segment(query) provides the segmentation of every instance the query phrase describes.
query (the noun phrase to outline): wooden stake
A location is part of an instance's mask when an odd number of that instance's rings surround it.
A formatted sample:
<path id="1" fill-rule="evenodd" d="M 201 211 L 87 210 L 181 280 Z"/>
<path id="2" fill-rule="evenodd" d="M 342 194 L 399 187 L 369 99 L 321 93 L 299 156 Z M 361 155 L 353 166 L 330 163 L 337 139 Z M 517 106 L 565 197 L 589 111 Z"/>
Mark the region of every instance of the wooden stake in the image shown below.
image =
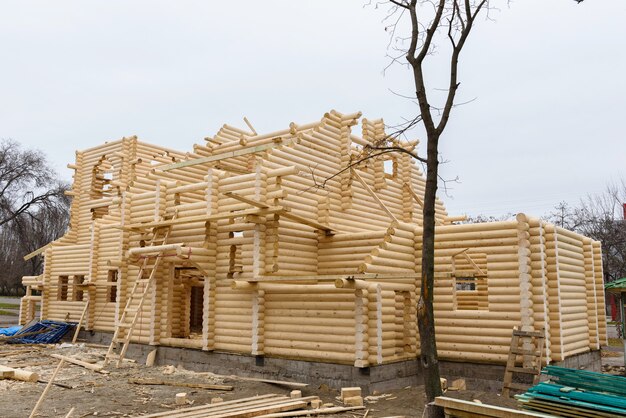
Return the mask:
<path id="1" fill-rule="evenodd" d="M 76 329 L 72 340 L 72 344 L 75 344 L 77 340 L 80 330 L 83 321 L 89 306 L 89 301 L 87 301 L 83 310 L 79 321 L 76 327 Z"/>
<path id="2" fill-rule="evenodd" d="M 61 359 L 58 364 L 58 365 L 49 381 L 37 402 L 34 408 L 29 416 L 29 418 L 33 418 L 41 405 L 46 395 L 53 383 L 58 373 L 62 367 L 65 361 L 64 359 Z"/>

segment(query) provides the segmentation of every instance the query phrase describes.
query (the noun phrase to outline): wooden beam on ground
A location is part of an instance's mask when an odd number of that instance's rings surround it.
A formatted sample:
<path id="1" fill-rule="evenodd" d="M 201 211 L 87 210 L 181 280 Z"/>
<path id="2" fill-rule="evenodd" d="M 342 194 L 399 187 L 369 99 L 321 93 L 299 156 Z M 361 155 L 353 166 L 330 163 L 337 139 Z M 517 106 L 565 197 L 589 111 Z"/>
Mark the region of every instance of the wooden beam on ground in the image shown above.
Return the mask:
<path id="1" fill-rule="evenodd" d="M 355 177 L 362 185 L 368 193 L 378 204 L 381 208 L 390 218 L 394 222 L 398 222 L 396 217 L 392 213 L 382 201 L 376 194 L 355 170 L 351 167 L 351 172 Z"/>
<path id="2" fill-rule="evenodd" d="M 538 414 L 530 412 L 511 409 L 457 399 L 446 397 L 437 397 L 435 400 L 435 405 L 443 407 L 447 416 L 454 417 L 485 417 L 508 418 L 525 418 L 546 417 L 546 414 Z"/>
<path id="3" fill-rule="evenodd" d="M 108 374 L 108 371 L 103 370 L 103 366 L 89 363 L 70 357 L 65 356 L 57 354 L 50 354 L 51 357 L 62 360 L 66 361 L 69 363 L 80 366 L 93 371 L 103 374 Z"/>
<path id="4" fill-rule="evenodd" d="M 203 389 L 211 390 L 230 391 L 234 390 L 233 386 L 227 385 L 223 385 L 200 383 L 194 383 L 180 382 L 169 380 L 146 378 L 130 378 L 127 382 L 140 385 L 161 385 L 179 387 L 183 387 Z"/>
<path id="5" fill-rule="evenodd" d="M 340 407 L 335 407 L 315 409 L 311 410 L 309 409 L 301 411 L 293 411 L 281 413 L 276 413 L 266 414 L 260 417 L 264 418 L 295 417 L 296 416 L 310 416 L 328 414 L 339 414 L 345 412 L 356 410 L 361 410 L 366 408 L 363 406 L 352 406 L 344 407 L 338 406 Z"/>
<path id="6" fill-rule="evenodd" d="M 233 375 L 227 376 L 218 376 L 229 379 L 245 381 L 258 382 L 290 387 L 303 388 L 309 385 L 305 383 L 294 382 L 288 381 L 283 381 L 267 379 L 259 378 L 244 377 Z"/>
<path id="7" fill-rule="evenodd" d="M 316 396 L 306 397 L 295 399 L 273 394 L 269 394 L 218 403 L 195 406 L 181 409 L 142 416 L 144 418 L 168 417 L 169 418 L 186 418 L 211 416 L 220 417 L 241 417 L 239 418 L 262 416 L 271 413 L 289 411 L 306 408 L 309 402 L 315 399 L 320 399 Z"/>
<path id="8" fill-rule="evenodd" d="M 0 373 L 2 373 L 4 378 L 8 378 L 14 380 L 29 382 L 37 382 L 40 376 L 36 373 L 16 368 L 8 367 L 9 366 L 0 365 Z"/>

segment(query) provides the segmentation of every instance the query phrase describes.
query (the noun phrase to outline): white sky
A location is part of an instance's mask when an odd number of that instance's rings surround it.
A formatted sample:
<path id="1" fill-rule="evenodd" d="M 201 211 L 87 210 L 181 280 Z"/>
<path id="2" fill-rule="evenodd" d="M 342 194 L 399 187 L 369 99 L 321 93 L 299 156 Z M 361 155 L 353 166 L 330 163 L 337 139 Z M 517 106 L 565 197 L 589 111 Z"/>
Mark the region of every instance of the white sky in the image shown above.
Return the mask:
<path id="1" fill-rule="evenodd" d="M 320 119 L 324 112 L 333 108 L 346 113 L 361 110 L 369 118 L 383 117 L 390 125 L 415 114 L 414 104 L 390 93 L 389 89 L 409 95 L 413 84 L 408 72 L 398 67 L 382 76 L 388 39 L 383 27 L 384 10 L 363 6 L 365 1 L 159 1 L 29 1 L 0 2 L 0 138 L 13 138 L 28 147 L 41 149 L 65 179 L 72 173 L 64 165 L 74 160 L 74 150 L 135 134 L 142 140 L 186 151 L 226 123 L 243 126 L 242 117 L 247 116 L 259 132 L 285 129 L 291 121 L 304 123 Z M 461 179 L 443 198 L 451 214 L 497 215 L 519 211 L 542 216 L 561 200 L 574 203 L 589 193 L 602 192 L 606 183 L 626 177 L 626 143 L 622 134 L 626 95 L 626 2 L 622 0 L 587 0 L 580 5 L 571 0 L 519 0 L 491 15 L 496 22 L 480 20 L 461 58 L 459 101 L 476 100 L 456 109 L 441 142 L 443 177 Z M 439 84 L 444 68 L 430 67 Z"/>

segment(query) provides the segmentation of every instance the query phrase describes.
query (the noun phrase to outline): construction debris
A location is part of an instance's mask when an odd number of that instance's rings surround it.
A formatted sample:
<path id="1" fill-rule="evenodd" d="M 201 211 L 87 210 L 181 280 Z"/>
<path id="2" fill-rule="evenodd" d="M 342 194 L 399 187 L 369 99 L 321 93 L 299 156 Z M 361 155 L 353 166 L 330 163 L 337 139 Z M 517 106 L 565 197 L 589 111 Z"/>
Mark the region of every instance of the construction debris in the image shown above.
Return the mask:
<path id="1" fill-rule="evenodd" d="M 343 399 L 344 404 L 348 406 L 363 406 L 363 398 L 360 396 L 354 396 L 350 397 L 347 397 Z"/>
<path id="2" fill-rule="evenodd" d="M 196 383 L 180 382 L 169 380 L 156 379 L 144 378 L 128 378 L 129 383 L 141 385 L 166 385 L 171 386 L 193 388 L 210 390 L 229 391 L 233 391 L 233 386 L 227 385 L 220 385 L 204 383 Z"/>
<path id="3" fill-rule="evenodd" d="M 183 393 L 185 392 L 181 393 L 177 393 L 175 397 L 175 401 L 176 405 L 184 405 L 186 404 L 188 400 L 187 397 L 187 393 Z"/>
<path id="4" fill-rule="evenodd" d="M 362 392 L 360 387 L 343 387 L 345 388 L 341 388 L 341 392 L 340 399 L 344 402 L 345 398 L 357 396 L 361 396 Z"/>
<path id="5" fill-rule="evenodd" d="M 292 390 L 290 393 L 290 397 L 293 399 L 297 398 L 301 398 L 302 396 L 302 392 L 299 390 Z"/>
<path id="6" fill-rule="evenodd" d="M 295 414 L 292 416 L 330 414 L 359 410 L 363 407 L 353 407 L 335 402 L 340 393 L 338 389 L 311 387 L 300 398 L 290 398 L 292 388 L 283 387 L 279 392 L 277 385 L 228 377 L 206 372 L 196 372 L 179 367 L 172 367 L 173 374 L 167 377 L 162 374 L 163 368 L 146 367 L 143 363 L 130 363 L 124 368 L 110 370 L 110 374 L 100 374 L 80 366 L 70 366 L 64 361 L 65 366 L 56 375 L 38 411 L 38 415 L 54 410 L 56 416 L 65 417 L 71 407 L 75 407 L 72 417 L 91 416 L 128 416 L 161 413 L 165 410 L 174 415 L 177 408 L 187 408 L 210 404 L 217 406 L 221 404 L 262 394 L 279 394 L 290 401 L 301 402 L 305 397 L 310 406 L 298 410 L 263 412 L 263 414 Z M 12 350 L 16 350 L 16 355 L 0 357 L 0 361 L 5 363 L 6 367 L 17 368 L 16 364 L 40 364 L 24 370 L 44 377 L 39 379 L 43 384 L 0 380 L 0 411 L 11 408 L 12 416 L 28 417 L 61 359 L 49 355 L 54 354 L 96 366 L 92 361 L 100 361 L 105 351 L 103 346 L 59 344 L 48 346 L 37 355 L 33 356 L 32 351 L 19 346 L 7 346 L 3 351 L 6 355 Z M 234 389 L 222 391 L 216 398 L 215 391 L 192 387 L 198 384 L 222 389 L 221 385 Z M 176 393 L 187 392 L 187 401 L 186 405 L 175 405 Z M 175 382 L 177 386 L 132 383 L 135 378 L 137 382 L 153 383 L 142 379 L 151 379 L 168 383 Z M 421 389 L 416 389 L 410 399 L 423 396 Z M 406 409 L 395 409 L 396 412 L 406 413 Z M 386 410 L 394 405 L 385 402 Z M 295 382 L 276 381 L 280 383 L 291 383 Z"/>
<path id="7" fill-rule="evenodd" d="M 297 399 L 292 399 L 286 396 L 274 394 L 268 394 L 214 404 L 210 404 L 180 409 L 175 412 L 171 411 L 143 416 L 143 418 L 149 418 L 166 417 L 173 418 L 202 417 L 206 418 L 215 417 L 242 417 L 265 416 L 269 414 L 288 411 L 292 411 L 306 408 L 312 399 L 319 399 L 316 397 L 309 397 Z"/>
<path id="8" fill-rule="evenodd" d="M 34 408 L 31 413 L 29 418 L 33 418 L 40 407 L 46 395 L 50 388 L 58 373 L 62 367 L 65 361 L 64 359 L 61 359 L 58 364 L 48 383 L 44 389 Z"/>
<path id="9" fill-rule="evenodd" d="M 103 369 L 103 365 L 97 365 L 89 363 L 73 358 L 57 354 L 51 354 L 50 356 L 54 358 L 66 361 L 69 363 L 80 366 L 93 371 L 103 374 L 108 374 L 109 372 Z"/>
<path id="10" fill-rule="evenodd" d="M 446 397 L 435 397 L 435 405 L 443 407 L 446 417 L 451 418 L 465 418 L 469 417 L 476 418 L 488 418 L 492 417 L 505 418 L 546 418 L 546 415 L 525 411 L 521 411 L 513 409 L 483 404 L 482 402 L 468 401 Z"/>
<path id="11" fill-rule="evenodd" d="M 461 378 L 455 380 L 448 386 L 448 390 L 453 391 L 463 391 L 467 389 L 465 379 Z"/>
<path id="12" fill-rule="evenodd" d="M 539 383 L 531 388 L 524 394 L 515 396 L 522 408 L 530 410 L 562 416 L 591 417 L 603 417 L 626 416 L 626 377 L 610 375 L 582 370 L 569 369 L 553 366 L 548 366 L 541 372 L 549 376 L 551 381 Z"/>
<path id="13" fill-rule="evenodd" d="M 30 325 L 25 326 L 12 336 L 6 339 L 10 339 L 9 343 L 31 344 L 53 344 L 59 342 L 76 324 L 57 321 L 47 320 L 43 320 Z"/>
<path id="14" fill-rule="evenodd" d="M 28 382 L 38 382 L 39 376 L 37 373 L 19 369 L 12 368 L 7 366 L 0 365 L 0 373 L 2 373 L 3 378 L 9 378 L 15 380 L 23 381 Z"/>

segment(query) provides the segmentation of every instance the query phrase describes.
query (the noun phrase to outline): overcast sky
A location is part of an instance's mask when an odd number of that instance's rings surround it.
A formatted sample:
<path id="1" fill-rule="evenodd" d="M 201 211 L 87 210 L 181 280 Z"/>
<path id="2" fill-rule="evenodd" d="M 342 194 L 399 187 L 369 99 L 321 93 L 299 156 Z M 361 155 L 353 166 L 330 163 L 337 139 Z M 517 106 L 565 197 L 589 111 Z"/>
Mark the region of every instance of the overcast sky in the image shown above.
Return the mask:
<path id="1" fill-rule="evenodd" d="M 259 132 L 285 129 L 291 121 L 303 123 L 319 120 L 325 112 L 333 108 L 346 113 L 361 110 L 368 119 L 382 117 L 390 125 L 415 114 L 415 105 L 389 91 L 411 94 L 411 75 L 399 66 L 384 74 L 388 39 L 381 22 L 385 12 L 359 1 L 134 1 L 23 1 L 0 2 L 0 138 L 12 138 L 30 148 L 41 149 L 65 179 L 72 174 L 64 165 L 74 160 L 74 151 L 135 134 L 145 141 L 185 150 L 213 135 L 224 122 L 243 127 L 242 117 L 246 115 Z M 460 178 L 442 198 L 451 214 L 496 215 L 520 211 L 539 216 L 561 201 L 575 203 L 587 194 L 601 192 L 607 183 L 626 178 L 626 141 L 622 132 L 626 100 L 626 0 L 587 0 L 579 5 L 572 0 L 518 0 L 490 15 L 495 21 L 480 20 L 461 58 L 459 102 L 476 99 L 454 110 L 452 120 L 441 141 L 444 178 Z M 430 67 L 437 88 L 446 68 Z"/>

